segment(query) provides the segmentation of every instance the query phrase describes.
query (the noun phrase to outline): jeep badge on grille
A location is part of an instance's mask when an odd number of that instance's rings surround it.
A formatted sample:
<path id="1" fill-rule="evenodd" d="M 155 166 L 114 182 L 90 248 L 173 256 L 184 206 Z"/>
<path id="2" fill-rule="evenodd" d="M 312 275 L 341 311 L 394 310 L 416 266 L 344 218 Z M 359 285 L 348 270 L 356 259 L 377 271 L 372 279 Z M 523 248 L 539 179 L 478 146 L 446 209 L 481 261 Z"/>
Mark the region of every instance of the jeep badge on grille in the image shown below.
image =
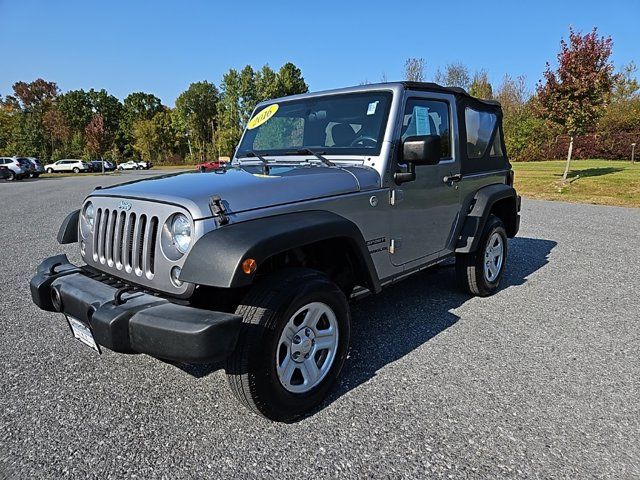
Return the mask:
<path id="1" fill-rule="evenodd" d="M 118 208 L 123 210 L 128 211 L 132 208 L 132 204 L 129 202 L 125 200 L 123 200 L 119 203 Z"/>

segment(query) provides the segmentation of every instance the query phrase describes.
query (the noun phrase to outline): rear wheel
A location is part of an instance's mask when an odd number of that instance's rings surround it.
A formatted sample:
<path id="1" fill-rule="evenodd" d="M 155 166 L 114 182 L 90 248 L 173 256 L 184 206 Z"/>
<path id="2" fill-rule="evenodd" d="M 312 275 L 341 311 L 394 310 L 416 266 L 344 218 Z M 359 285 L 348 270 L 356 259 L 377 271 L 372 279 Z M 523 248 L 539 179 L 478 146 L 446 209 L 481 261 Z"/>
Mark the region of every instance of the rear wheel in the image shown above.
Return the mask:
<path id="1" fill-rule="evenodd" d="M 73 169 L 73 173 L 78 174 L 80 171 L 81 170 L 77 167 L 74 167 Z"/>
<path id="2" fill-rule="evenodd" d="M 40 174 L 41 173 L 34 173 L 30 175 L 32 176 L 30 177 L 34 178 L 38 178 Z"/>
<path id="3" fill-rule="evenodd" d="M 54 173 L 54 170 L 51 168 L 47 168 L 47 170 L 46 170 L 48 174 L 50 174 Z"/>
<path id="4" fill-rule="evenodd" d="M 347 354 L 350 334 L 350 316 L 346 296 L 326 275 L 316 271 L 305 269 L 285 269 L 268 277 L 251 289 L 235 312 L 243 316 L 243 325 L 234 354 L 227 361 L 227 375 L 232 390 L 240 402 L 254 412 L 273 420 L 290 421 L 307 413 L 321 403 L 339 374 Z"/>
<path id="5" fill-rule="evenodd" d="M 7 179 L 7 181 L 12 181 L 16 180 L 16 176 L 15 172 L 14 172 L 10 170 Z"/>
<path id="6" fill-rule="evenodd" d="M 507 256 L 507 235 L 502 221 L 496 215 L 490 215 L 486 223 L 476 251 L 471 253 L 456 255 L 456 274 L 458 282 L 461 288 L 468 293 L 479 296 L 489 296 L 497 291 L 504 272 Z"/>

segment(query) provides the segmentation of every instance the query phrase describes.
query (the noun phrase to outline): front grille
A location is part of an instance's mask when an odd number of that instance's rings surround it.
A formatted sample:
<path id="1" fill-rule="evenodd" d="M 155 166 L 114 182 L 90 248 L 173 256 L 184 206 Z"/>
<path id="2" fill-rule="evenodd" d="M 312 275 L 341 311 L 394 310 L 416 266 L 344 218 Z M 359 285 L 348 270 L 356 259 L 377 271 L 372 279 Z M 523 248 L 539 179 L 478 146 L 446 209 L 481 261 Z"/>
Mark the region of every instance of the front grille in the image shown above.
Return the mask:
<path id="1" fill-rule="evenodd" d="M 190 216 L 190 212 L 177 205 L 134 198 L 95 195 L 87 198 L 86 202 L 92 201 L 95 211 L 93 229 L 85 224 L 81 216 L 79 232 L 82 238 L 81 253 L 84 260 L 91 267 L 132 284 L 177 296 L 190 296 L 196 286 L 185 282 L 178 287 L 171 281 L 171 270 L 175 267 L 182 268 L 187 255 L 176 256 L 172 254 L 172 244 L 167 226 L 175 214 L 180 213 Z M 194 239 L 200 236 L 198 229 L 203 223 L 193 222 Z M 169 249 L 170 255 L 166 253 L 165 248 Z"/>
<path id="2" fill-rule="evenodd" d="M 98 208 L 95 217 L 95 228 L 92 247 L 94 261 L 111 268 L 141 277 L 145 275 L 148 279 L 152 279 L 155 273 L 155 264 L 156 244 L 159 222 L 156 216 L 149 216 L 132 212 L 120 211 L 116 209 Z"/>

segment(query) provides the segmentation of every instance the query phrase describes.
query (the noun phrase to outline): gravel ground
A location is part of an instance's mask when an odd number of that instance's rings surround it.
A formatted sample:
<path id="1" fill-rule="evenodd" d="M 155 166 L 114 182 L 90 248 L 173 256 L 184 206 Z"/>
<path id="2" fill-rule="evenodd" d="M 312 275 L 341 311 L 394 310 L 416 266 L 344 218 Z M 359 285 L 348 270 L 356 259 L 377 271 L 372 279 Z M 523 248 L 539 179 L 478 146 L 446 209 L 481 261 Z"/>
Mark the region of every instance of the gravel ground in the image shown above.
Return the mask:
<path id="1" fill-rule="evenodd" d="M 72 339 L 61 316 L 40 311 L 31 303 L 27 283 L 41 258 L 64 251 L 77 261 L 76 247 L 59 247 L 54 238 L 61 221 L 95 185 L 155 174 L 151 171 L 101 177 L 46 178 L 18 183 L 0 182 L 2 247 L 0 337 L 0 478 L 291 478 L 386 477 L 397 478 L 640 478 L 640 347 L 638 275 L 640 264 L 637 253 L 640 210 L 525 200 L 520 236 L 510 242 L 510 258 L 502 291 L 489 299 L 470 298 L 455 291 L 452 267 L 442 267 L 422 273 L 355 305 L 352 350 L 338 387 L 319 412 L 293 425 L 271 423 L 242 410 L 231 396 L 223 372 L 212 367 L 194 371 L 195 376 L 147 356 L 123 356 L 106 351 L 101 357 Z"/>

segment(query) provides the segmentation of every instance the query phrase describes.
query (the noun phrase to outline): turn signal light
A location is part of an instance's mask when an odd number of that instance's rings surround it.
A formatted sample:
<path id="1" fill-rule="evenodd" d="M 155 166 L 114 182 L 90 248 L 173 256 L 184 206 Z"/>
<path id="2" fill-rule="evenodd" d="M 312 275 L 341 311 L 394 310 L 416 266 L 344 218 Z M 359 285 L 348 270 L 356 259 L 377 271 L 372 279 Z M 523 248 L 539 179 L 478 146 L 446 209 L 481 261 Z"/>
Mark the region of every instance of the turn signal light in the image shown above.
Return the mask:
<path id="1" fill-rule="evenodd" d="M 249 275 L 254 273 L 256 271 L 257 267 L 257 263 L 254 259 L 250 258 L 246 259 L 242 262 L 242 270 L 245 274 Z"/>

